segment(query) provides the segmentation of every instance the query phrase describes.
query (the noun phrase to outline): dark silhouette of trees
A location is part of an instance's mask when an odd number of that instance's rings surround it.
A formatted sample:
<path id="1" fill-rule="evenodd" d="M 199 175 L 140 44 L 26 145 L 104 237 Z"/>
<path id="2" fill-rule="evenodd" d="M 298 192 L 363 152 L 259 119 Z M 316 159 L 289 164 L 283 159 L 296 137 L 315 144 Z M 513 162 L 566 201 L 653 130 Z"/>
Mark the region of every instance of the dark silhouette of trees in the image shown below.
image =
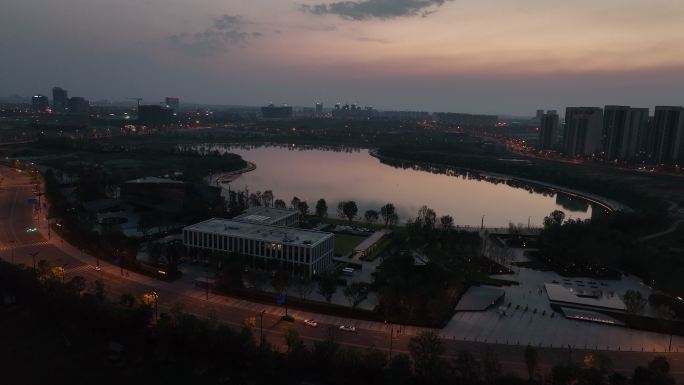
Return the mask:
<path id="1" fill-rule="evenodd" d="M 445 349 L 437 334 L 431 331 L 424 331 L 410 339 L 408 347 L 411 358 L 413 362 L 414 372 L 417 378 L 425 384 L 437 384 L 441 383 L 445 380 L 447 364 L 442 357 L 445 351 Z"/>
<path id="2" fill-rule="evenodd" d="M 539 356 L 537 350 L 529 345 L 525 349 L 524 355 L 525 363 L 527 368 L 529 381 L 532 382 L 536 376 L 539 366 Z"/>
<path id="3" fill-rule="evenodd" d="M 449 215 L 445 215 L 440 217 L 440 225 L 443 231 L 447 231 L 447 232 L 452 230 L 454 225 L 454 220 L 452 216 Z"/>
<path id="4" fill-rule="evenodd" d="M 309 206 L 307 202 L 305 201 L 300 201 L 297 208 L 301 214 L 303 216 L 304 216 L 308 215 L 309 211 Z"/>
<path id="5" fill-rule="evenodd" d="M 326 302 L 330 303 L 333 296 L 337 289 L 337 284 L 334 276 L 327 274 L 323 274 L 318 277 L 318 292 L 325 298 Z"/>
<path id="6" fill-rule="evenodd" d="M 383 205 L 380 210 L 380 214 L 384 221 L 385 226 L 397 224 L 398 220 L 398 216 L 396 212 L 395 206 L 391 203 L 386 203 L 388 204 Z"/>
<path id="7" fill-rule="evenodd" d="M 358 282 L 354 282 L 347 286 L 344 290 L 344 294 L 347 299 L 352 307 L 355 308 L 362 302 L 367 298 L 367 294 L 368 290 L 366 284 Z"/>
<path id="8" fill-rule="evenodd" d="M 627 290 L 623 296 L 623 300 L 625 304 L 627 311 L 633 314 L 640 314 L 643 310 L 647 302 L 647 301 L 639 291 L 633 290 Z"/>
<path id="9" fill-rule="evenodd" d="M 344 218 L 348 219 L 350 226 L 353 220 L 358 214 L 358 209 L 357 205 L 355 201 L 341 201 L 338 205 L 338 215 L 340 218 Z"/>
<path id="10" fill-rule="evenodd" d="M 274 203 L 274 207 L 279 209 L 283 209 L 287 208 L 287 205 L 285 201 L 281 199 L 276 199 Z"/>
<path id="11" fill-rule="evenodd" d="M 322 198 L 317 201 L 315 208 L 316 217 L 317 215 L 321 220 L 326 217 L 327 217 L 328 213 L 328 208 L 326 200 Z"/>
<path id="12" fill-rule="evenodd" d="M 364 217 L 366 222 L 371 225 L 377 222 L 379 218 L 379 214 L 376 210 L 370 209 L 365 212 Z"/>

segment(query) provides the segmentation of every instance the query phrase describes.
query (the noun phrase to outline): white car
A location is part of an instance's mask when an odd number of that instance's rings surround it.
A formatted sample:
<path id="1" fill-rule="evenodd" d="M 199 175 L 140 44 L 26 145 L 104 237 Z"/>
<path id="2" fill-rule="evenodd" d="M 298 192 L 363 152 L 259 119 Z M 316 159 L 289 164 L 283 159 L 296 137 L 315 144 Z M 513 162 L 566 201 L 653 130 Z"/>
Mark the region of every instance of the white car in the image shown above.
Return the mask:
<path id="1" fill-rule="evenodd" d="M 94 270 L 99 272 L 100 270 L 101 272 L 101 267 L 99 266 L 94 266 Z"/>
<path id="2" fill-rule="evenodd" d="M 307 319 L 303 321 L 306 326 L 313 327 L 317 327 L 318 325 L 317 321 L 316 321 L 312 319 Z"/>
<path id="3" fill-rule="evenodd" d="M 356 332 L 356 328 L 354 326 L 350 325 L 341 325 L 340 327 L 339 325 L 339 330 L 347 332 Z"/>

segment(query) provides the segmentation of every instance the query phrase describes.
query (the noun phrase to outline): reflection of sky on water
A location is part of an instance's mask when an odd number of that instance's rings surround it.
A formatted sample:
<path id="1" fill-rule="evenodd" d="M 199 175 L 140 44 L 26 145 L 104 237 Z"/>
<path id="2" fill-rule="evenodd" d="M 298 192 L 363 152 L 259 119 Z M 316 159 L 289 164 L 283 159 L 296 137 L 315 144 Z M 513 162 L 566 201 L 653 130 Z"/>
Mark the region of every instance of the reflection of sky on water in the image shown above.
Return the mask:
<path id="1" fill-rule="evenodd" d="M 575 219 L 591 218 L 591 207 L 583 201 L 557 194 L 540 194 L 521 188 L 516 188 L 503 183 L 496 184 L 463 176 L 453 176 L 412 169 L 396 168 L 382 163 L 364 150 L 351 152 L 316 150 L 303 150 L 284 147 L 269 147 L 245 148 L 234 147 L 230 151 L 240 155 L 246 160 L 256 164 L 256 169 L 237 178 L 231 185 L 231 190 L 248 188 L 251 192 L 272 190 L 275 196 L 289 203 L 294 195 L 307 201 L 312 210 L 319 197 L 328 201 L 329 215 L 335 216 L 337 203 L 342 200 L 356 200 L 360 217 L 368 209 L 376 209 L 390 201 L 397 207 L 401 222 L 416 215 L 419 207 L 425 204 L 435 210 L 438 215 L 451 214 L 458 225 L 479 226 L 483 214 L 485 226 L 507 226 L 510 221 L 527 225 L 529 217 L 532 225 L 541 225 L 544 216 L 557 209 L 565 211 L 568 217 Z"/>

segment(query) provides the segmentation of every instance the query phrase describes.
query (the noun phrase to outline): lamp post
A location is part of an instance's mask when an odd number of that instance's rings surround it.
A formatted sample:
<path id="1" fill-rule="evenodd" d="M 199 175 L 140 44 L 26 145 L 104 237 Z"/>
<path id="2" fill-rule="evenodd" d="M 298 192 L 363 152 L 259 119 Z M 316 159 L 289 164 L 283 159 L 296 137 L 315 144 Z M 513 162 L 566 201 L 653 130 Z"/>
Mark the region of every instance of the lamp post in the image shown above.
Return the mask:
<path id="1" fill-rule="evenodd" d="M 262 310 L 259 315 L 260 315 L 260 342 L 259 346 L 261 347 L 263 344 L 263 318 L 265 311 L 266 310 Z"/>
<path id="2" fill-rule="evenodd" d="M 29 253 L 29 255 L 31 255 L 33 262 L 33 267 L 35 273 L 36 269 L 36 256 L 40 253 L 38 252 Z"/>
<path id="3" fill-rule="evenodd" d="M 481 222 L 481 230 L 485 229 L 484 228 L 484 221 L 485 215 L 482 215 Z"/>
<path id="4" fill-rule="evenodd" d="M 205 271 L 206 275 L 206 280 L 205 284 L 206 292 L 206 299 L 208 302 L 209 298 L 209 262 L 208 264 L 207 262 Z"/>
<path id="5" fill-rule="evenodd" d="M 155 312 L 155 322 L 159 321 L 158 320 L 158 302 L 159 294 L 157 290 L 153 291 L 154 298 Z"/>
<path id="6" fill-rule="evenodd" d="M 390 328 L 390 336 L 389 353 L 389 358 L 391 361 L 392 356 L 393 346 L 393 324 Z"/>

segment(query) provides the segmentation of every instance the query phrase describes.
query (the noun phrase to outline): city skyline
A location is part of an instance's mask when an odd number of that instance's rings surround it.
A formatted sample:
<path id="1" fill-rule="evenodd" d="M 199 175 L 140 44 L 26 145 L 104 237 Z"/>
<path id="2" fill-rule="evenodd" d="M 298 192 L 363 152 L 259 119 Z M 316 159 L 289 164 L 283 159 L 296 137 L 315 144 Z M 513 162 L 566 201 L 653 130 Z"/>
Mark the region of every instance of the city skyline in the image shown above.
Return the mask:
<path id="1" fill-rule="evenodd" d="M 131 1 L 84 4 L 71 0 L 47 4 L 32 0 L 19 2 L 11 0 L 0 18 L 3 33 L 11 38 L 0 43 L 3 52 L 13 52 L 0 66 L 5 94 L 48 94 L 52 85 L 61 85 L 75 94 L 88 95 L 91 100 L 136 97 L 155 100 L 171 94 L 195 103 L 263 106 L 269 102 L 308 106 L 318 100 L 331 107 L 335 102 L 367 104 L 382 109 L 401 109 L 528 115 L 538 108 L 562 110 L 565 106 L 614 104 L 644 106 L 684 104 L 684 45 L 678 32 L 684 17 L 684 5 L 674 1 L 608 1 L 600 3 L 565 4 L 529 0 L 512 4 L 500 0 L 483 4 L 442 0 L 365 0 L 342 2 L 304 1 L 237 1 L 226 5 L 212 0 L 193 4 L 152 0 L 144 4 Z"/>

